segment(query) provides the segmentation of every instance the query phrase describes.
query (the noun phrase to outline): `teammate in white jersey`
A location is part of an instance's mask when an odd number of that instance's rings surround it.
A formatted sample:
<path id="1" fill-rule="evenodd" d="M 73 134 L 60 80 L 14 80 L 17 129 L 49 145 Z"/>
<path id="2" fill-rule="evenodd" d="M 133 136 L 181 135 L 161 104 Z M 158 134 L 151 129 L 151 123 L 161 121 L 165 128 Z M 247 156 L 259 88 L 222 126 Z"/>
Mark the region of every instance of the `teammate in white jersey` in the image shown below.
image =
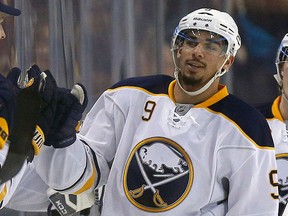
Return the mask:
<path id="1" fill-rule="evenodd" d="M 203 8 L 195 11 L 182 18 L 174 33 L 172 40 L 172 51 L 175 67 L 175 78 L 164 75 L 130 78 L 114 85 L 102 94 L 88 114 L 74 144 L 70 146 L 70 152 L 78 163 L 73 166 L 61 154 L 68 150 L 65 148 L 55 151 L 44 146 L 40 155 L 35 161 L 36 169 L 43 180 L 52 188 L 72 193 L 81 193 L 106 184 L 106 188 L 101 216 L 146 216 L 150 215 L 165 216 L 175 215 L 188 216 L 233 216 L 240 215 L 275 216 L 278 212 L 278 194 L 275 150 L 269 127 L 264 117 L 253 108 L 229 93 L 226 86 L 219 84 L 221 76 L 226 73 L 233 63 L 236 54 L 241 44 L 237 26 L 229 14 L 212 9 Z M 91 179 L 90 183 L 83 188 L 83 179 Z M 85 155 L 82 148 L 83 143 L 85 147 Z M 57 178 L 60 174 L 62 180 Z"/>
<path id="2" fill-rule="evenodd" d="M 54 141 L 53 146 L 57 145 L 61 141 L 61 147 L 65 147 L 69 141 L 73 143 L 72 138 L 76 134 L 75 127 L 83 112 L 87 104 L 87 98 L 84 105 L 78 104 L 78 100 L 71 94 L 77 94 L 82 87 L 75 85 L 70 95 L 70 90 L 57 88 L 56 82 L 49 71 L 41 72 L 37 65 L 33 65 L 27 72 L 27 81 L 22 83 L 27 84 L 26 88 L 32 87 L 37 93 L 38 89 L 43 101 L 41 106 L 42 108 L 37 124 L 38 124 L 33 141 L 32 138 L 35 127 L 31 130 L 31 141 L 28 140 L 29 157 L 26 157 L 21 146 L 23 142 L 17 139 L 19 146 L 13 145 L 20 156 L 25 158 L 20 162 L 16 160 L 14 153 L 12 156 L 13 163 L 6 167 L 14 169 L 13 177 L 9 178 L 8 181 L 2 182 L 4 175 L 6 176 L 5 169 L 3 169 L 7 164 L 7 154 L 11 149 L 11 143 L 6 140 L 15 140 L 15 136 L 12 139 L 11 135 L 15 135 L 14 130 L 15 120 L 18 115 L 15 116 L 15 99 L 21 90 L 19 87 L 19 78 L 21 71 L 17 68 L 13 68 L 9 73 L 7 78 L 0 74 L 0 209 L 7 207 L 21 211 L 33 211 L 46 212 L 51 200 L 55 197 L 54 200 L 65 198 L 55 191 L 51 190 L 42 180 L 35 170 L 34 165 L 31 161 L 35 155 L 39 154 L 42 142 L 46 138 Z M 67 210 L 66 215 L 78 211 L 89 208 L 94 204 L 95 199 L 92 193 L 77 196 L 69 195 L 71 203 L 71 208 L 62 210 Z M 7 15 L 19 16 L 21 11 L 13 7 L 4 4 L 0 2 L 0 39 L 5 39 L 6 35 L 4 30 L 2 24 Z M 65 112 L 66 118 L 69 116 L 67 121 L 61 122 L 61 115 Z M 28 122 L 22 122 L 23 128 L 17 128 L 25 132 Z M 56 121 L 53 118 L 57 102 L 59 103 L 57 110 Z M 53 96 L 57 90 L 57 96 L 59 101 L 56 102 Z M 32 106 L 28 101 L 24 101 L 28 106 Z M 19 110 L 25 114 L 28 110 Z M 65 131 L 62 130 L 62 124 L 65 125 Z M 16 165 L 20 168 L 15 169 L 12 165 Z M 49 145 L 49 140 L 44 144 Z M 57 134 L 61 132 L 61 137 Z M 83 96 L 80 100 L 84 101 Z M 28 121 L 32 121 L 31 117 Z M 54 123 L 52 127 L 51 123 Z"/>
<path id="3" fill-rule="evenodd" d="M 20 73 L 20 69 L 14 67 L 9 73 L 7 78 L 12 83 L 10 91 L 14 88 L 17 94 L 30 86 L 42 87 L 32 89 L 38 91 L 42 100 L 41 105 L 41 109 L 33 139 L 31 137 L 30 143 L 40 142 L 55 151 L 62 148 L 67 148 L 67 156 L 64 152 L 61 156 L 67 159 L 72 166 L 78 163 L 71 154 L 69 156 L 69 145 L 74 143 L 76 135 L 78 122 L 81 118 L 84 110 L 87 104 L 87 100 L 85 88 L 80 83 L 73 86 L 72 90 L 57 87 L 56 82 L 49 70 L 42 72 L 37 65 L 33 65 L 27 72 L 27 83 L 24 89 L 19 88 L 18 84 Z M 72 194 L 62 195 L 60 191 L 56 191 L 49 187 L 40 177 L 37 173 L 34 165 L 35 157 L 33 161 L 25 165 L 25 171 L 20 182 L 8 203 L 6 198 L 0 208 L 5 207 L 20 211 L 39 212 L 46 212 L 48 209 L 48 215 L 59 215 L 56 210 L 57 209 L 61 215 L 70 215 L 81 211 L 84 215 L 83 211 L 88 212 L 88 210 L 95 202 L 95 197 L 93 192 L 85 194 Z M 26 112 L 25 108 L 22 112 Z M 20 141 L 19 145 L 23 144 Z M 78 173 L 74 172 L 75 176 Z"/>
<path id="4" fill-rule="evenodd" d="M 273 102 L 265 104 L 259 105 L 256 108 L 260 110 L 267 120 L 271 129 L 276 151 L 276 155 L 278 172 L 279 194 L 279 216 L 283 216 L 288 215 L 288 210 L 287 206 L 288 198 L 288 191 L 287 187 L 288 183 L 288 137 L 287 131 L 288 109 L 288 63 L 287 59 L 288 55 L 288 33 L 283 38 L 277 52 L 275 64 L 276 64 L 277 74 L 274 75 L 277 81 L 281 91 L 281 95 L 276 98 Z"/>
<path id="5" fill-rule="evenodd" d="M 7 141 L 9 135 L 11 131 L 14 112 L 15 106 L 15 95 L 12 89 L 12 85 L 7 78 L 0 74 L 0 134 L 1 132 L 0 139 L 0 165 L 1 169 L 6 158 L 8 150 L 8 146 Z M 26 168 L 26 163 L 20 170 L 18 174 L 9 181 L 5 182 L 1 182 L 0 187 L 0 208 L 6 204 L 14 192 Z M 21 13 L 21 11 L 11 6 L 6 5 L 0 2 L 0 39 L 2 40 L 6 38 L 6 35 L 3 26 L 4 19 L 8 16 L 19 16 Z M 3 171 L 2 173 L 0 175 L 3 175 Z"/>
<path id="6" fill-rule="evenodd" d="M 40 185 L 45 182 L 41 182 L 40 177 L 36 178 L 33 174 L 29 175 L 34 164 L 30 163 L 34 155 L 39 153 L 41 146 L 38 146 L 36 142 L 28 142 L 28 155 L 23 154 L 20 145 L 19 147 L 19 155 L 24 156 L 24 159 L 21 163 L 16 160 L 15 154 L 12 155 L 12 161 L 14 158 L 15 162 L 7 167 L 10 168 L 15 172 L 12 177 L 2 183 L 3 177 L 6 173 L 4 168 L 7 163 L 7 154 L 11 147 L 12 135 L 14 131 L 16 119 L 19 115 L 15 115 L 16 105 L 15 101 L 19 98 L 16 96 L 20 91 L 20 89 L 16 91 L 14 87 L 11 79 L 0 74 L 0 145 L 0 194 L 0 210 L 8 204 L 11 198 L 16 195 L 21 188 L 22 182 L 27 182 L 27 176 L 29 176 L 29 185 Z M 20 16 L 21 11 L 11 6 L 6 5 L 0 2 L 0 39 L 5 39 L 6 35 L 3 26 L 2 27 L 4 20 L 9 16 Z M 46 210 L 49 203 L 47 192 L 44 191 L 46 198 L 45 208 Z M 39 82 L 36 88 L 36 81 L 29 86 L 37 89 L 39 86 Z M 17 73 L 18 77 L 20 75 L 20 71 L 14 69 L 12 73 Z M 23 113 L 28 115 L 27 110 L 21 110 Z M 32 136 L 35 129 L 35 124 L 31 131 L 32 132 Z M 23 122 L 24 127 L 26 127 L 28 122 Z M 21 199 L 23 200 L 27 200 L 27 195 Z M 44 187 L 40 187 L 47 190 L 48 186 Z M 19 128 L 23 131 L 27 130 L 24 128 Z M 13 165 L 18 167 L 15 171 Z M 38 195 L 41 194 L 38 187 Z M 23 143 L 18 142 L 21 146 Z M 36 174 L 35 168 L 33 173 Z M 26 159 L 25 158 L 26 156 L 30 156 Z M 10 72 L 8 76 L 12 75 Z M 17 83 L 18 79 L 14 81 Z M 32 107 L 32 104 L 28 105 Z M 40 208 L 38 204 L 37 208 Z"/>

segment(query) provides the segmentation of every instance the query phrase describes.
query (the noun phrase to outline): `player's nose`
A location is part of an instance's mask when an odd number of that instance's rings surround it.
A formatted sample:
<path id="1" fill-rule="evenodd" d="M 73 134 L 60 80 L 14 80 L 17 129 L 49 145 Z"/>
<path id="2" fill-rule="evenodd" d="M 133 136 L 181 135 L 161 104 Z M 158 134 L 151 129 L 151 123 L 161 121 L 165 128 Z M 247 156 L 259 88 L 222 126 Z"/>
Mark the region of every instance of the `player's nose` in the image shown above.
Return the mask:
<path id="1" fill-rule="evenodd" d="M 6 35 L 2 25 L 0 25 L 0 39 L 5 39 L 6 37 Z"/>

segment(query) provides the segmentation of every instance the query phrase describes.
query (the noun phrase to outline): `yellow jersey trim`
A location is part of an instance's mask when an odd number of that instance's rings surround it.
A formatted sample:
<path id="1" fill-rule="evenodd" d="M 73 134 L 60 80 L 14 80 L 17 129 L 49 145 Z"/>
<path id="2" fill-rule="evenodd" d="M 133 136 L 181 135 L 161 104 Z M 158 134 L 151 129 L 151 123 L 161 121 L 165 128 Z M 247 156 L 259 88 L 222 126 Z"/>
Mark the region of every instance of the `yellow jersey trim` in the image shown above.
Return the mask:
<path id="1" fill-rule="evenodd" d="M 97 172 L 94 166 L 93 167 L 93 172 L 91 176 L 88 180 L 84 185 L 84 186 L 74 193 L 74 195 L 78 195 L 85 191 L 86 191 L 92 187 L 95 181 L 97 174 Z"/>

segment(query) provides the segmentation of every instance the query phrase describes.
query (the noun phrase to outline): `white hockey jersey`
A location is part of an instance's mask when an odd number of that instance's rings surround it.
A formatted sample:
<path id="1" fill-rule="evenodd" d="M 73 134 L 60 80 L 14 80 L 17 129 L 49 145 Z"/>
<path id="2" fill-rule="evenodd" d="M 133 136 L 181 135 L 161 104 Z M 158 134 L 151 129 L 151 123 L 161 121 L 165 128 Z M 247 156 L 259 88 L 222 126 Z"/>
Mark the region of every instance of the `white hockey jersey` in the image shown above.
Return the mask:
<path id="1" fill-rule="evenodd" d="M 93 156 L 90 156 L 91 160 L 87 160 L 90 151 L 90 149 L 81 144 L 82 145 L 74 145 L 61 149 L 54 149 L 53 147 L 43 146 L 41 154 L 35 157 L 32 163 L 25 164 L 20 173 L 7 183 L 1 186 L 7 188 L 7 191 L 2 200 L 0 209 L 4 207 L 19 211 L 40 212 L 46 212 L 50 204 L 48 191 L 52 188 L 57 190 L 62 193 L 70 194 L 75 193 L 76 195 L 81 194 L 81 198 L 77 196 L 77 206 L 72 206 L 76 209 L 83 209 L 81 208 L 94 203 L 90 199 L 87 205 L 81 203 L 82 199 L 87 199 L 93 193 L 95 186 L 95 173 L 93 170 Z M 87 196 L 82 194 L 83 193 L 87 192 Z M 73 154 L 79 154 L 76 156 Z"/>
<path id="2" fill-rule="evenodd" d="M 22 176 L 23 176 L 27 166 L 27 163 L 24 163 L 23 166 L 17 175 L 16 175 L 10 180 L 0 185 L 0 209 L 4 207 L 9 201 L 13 195 L 18 186 L 18 185 L 21 180 Z M 2 167 L 5 161 L 9 148 L 8 144 L 5 144 L 4 148 L 0 150 L 0 161 L 1 167 Z"/>
<path id="3" fill-rule="evenodd" d="M 33 163 L 29 163 L 26 168 L 23 176 L 20 182 L 8 203 L 4 207 L 19 211 L 40 212 L 46 212 L 50 203 L 48 198 L 47 191 L 49 187 L 45 184 L 36 171 Z M 1 210 L 0 213 L 1 216 Z"/>
<path id="4" fill-rule="evenodd" d="M 81 193 L 106 184 L 106 191 L 101 216 L 145 216 L 149 215 L 166 216 L 172 215 L 191 216 L 244 216 L 252 215 L 273 216 L 278 214 L 278 197 L 275 152 L 269 128 L 266 121 L 258 112 L 235 97 L 229 94 L 225 86 L 219 86 L 219 92 L 201 104 L 193 105 L 176 103 L 173 96 L 174 78 L 167 76 L 155 76 L 129 79 L 120 82 L 104 92 L 88 114 L 75 144 L 67 148 L 57 150 L 44 146 L 40 154 L 26 170 L 25 175 L 10 201 L 8 207 L 18 210 L 44 211 L 49 203 L 46 194 L 48 187 L 67 193 Z M 276 119 L 271 119 L 270 128 L 283 128 Z M 272 130 L 273 139 L 277 139 L 279 130 Z"/>
<path id="5" fill-rule="evenodd" d="M 261 105 L 256 107 L 266 118 L 271 129 L 273 139 L 275 146 L 277 163 L 279 195 L 279 216 L 283 216 L 288 215 L 288 208 L 285 210 L 288 200 L 288 187 L 287 189 L 288 183 L 288 140 L 287 127 L 281 114 L 279 108 L 279 104 L 281 99 L 281 95 L 275 99 L 273 103 L 269 103 Z"/>
<path id="6" fill-rule="evenodd" d="M 175 80 L 171 77 L 163 75 L 145 77 L 131 78 L 120 82 L 109 89 L 100 97 L 86 117 L 77 142 L 82 142 L 89 146 L 94 151 L 98 177 L 98 187 L 106 183 L 106 190 L 102 212 L 102 216 L 145 216 L 149 215 L 166 216 L 172 215 L 191 216 L 236 216 L 240 215 L 275 216 L 278 211 L 278 196 L 276 164 L 274 147 L 269 127 L 263 116 L 253 108 L 230 94 L 225 86 L 219 86 L 219 92 L 207 100 L 197 105 L 176 104 L 173 95 Z"/>

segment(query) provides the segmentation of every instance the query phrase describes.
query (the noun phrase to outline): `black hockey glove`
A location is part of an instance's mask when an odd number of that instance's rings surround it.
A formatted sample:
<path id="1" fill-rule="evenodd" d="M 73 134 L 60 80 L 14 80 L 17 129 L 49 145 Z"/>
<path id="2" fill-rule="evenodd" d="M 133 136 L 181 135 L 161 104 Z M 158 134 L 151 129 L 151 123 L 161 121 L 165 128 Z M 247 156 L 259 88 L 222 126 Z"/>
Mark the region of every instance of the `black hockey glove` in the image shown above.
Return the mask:
<path id="1" fill-rule="evenodd" d="M 54 116 L 56 109 L 56 99 L 57 85 L 55 80 L 50 71 L 47 70 L 42 73 L 40 69 L 37 65 L 32 65 L 26 72 L 25 80 L 23 81 L 20 76 L 21 72 L 19 68 L 13 68 L 9 73 L 7 77 L 12 83 L 16 91 L 21 91 L 20 84 L 23 83 L 25 88 L 30 88 L 40 93 L 41 99 L 41 105 L 40 116 L 38 120 L 32 143 L 34 150 L 35 155 L 38 155 L 43 144 L 45 144 L 45 140 L 49 132 L 49 128 L 50 128 L 53 122 Z"/>
<path id="2" fill-rule="evenodd" d="M 80 122 L 82 118 L 82 115 L 88 103 L 87 94 L 86 90 L 84 86 L 80 84 L 77 84 L 73 86 L 72 90 L 67 89 L 63 88 L 58 88 L 57 93 L 57 108 L 55 114 L 54 121 L 52 126 L 48 137 L 46 141 L 46 145 L 51 145 L 55 148 L 64 148 L 74 143 L 76 139 L 76 134 L 78 131 L 80 126 Z"/>
<path id="3" fill-rule="evenodd" d="M 5 143 L 9 144 L 8 152 L 4 162 L 0 169 L 0 182 L 1 184 L 13 178 L 21 169 L 24 163 L 33 159 L 35 152 L 32 140 L 36 126 L 36 123 L 39 117 L 40 111 L 41 99 L 38 92 L 31 88 L 18 89 L 16 85 L 14 88 L 10 80 L 0 75 L 0 123 L 1 129 L 0 148 L 3 148 Z M 20 74 L 20 70 L 16 69 L 12 71 L 15 75 Z M 38 150 L 37 146 L 36 150 Z"/>
<path id="4" fill-rule="evenodd" d="M 7 140 L 9 134 L 12 127 L 12 124 L 11 126 L 14 111 L 15 103 L 15 92 L 13 91 L 13 87 L 9 80 L 8 80 L 3 76 L 0 73 L 0 148 L 1 150 L 4 146 Z"/>

